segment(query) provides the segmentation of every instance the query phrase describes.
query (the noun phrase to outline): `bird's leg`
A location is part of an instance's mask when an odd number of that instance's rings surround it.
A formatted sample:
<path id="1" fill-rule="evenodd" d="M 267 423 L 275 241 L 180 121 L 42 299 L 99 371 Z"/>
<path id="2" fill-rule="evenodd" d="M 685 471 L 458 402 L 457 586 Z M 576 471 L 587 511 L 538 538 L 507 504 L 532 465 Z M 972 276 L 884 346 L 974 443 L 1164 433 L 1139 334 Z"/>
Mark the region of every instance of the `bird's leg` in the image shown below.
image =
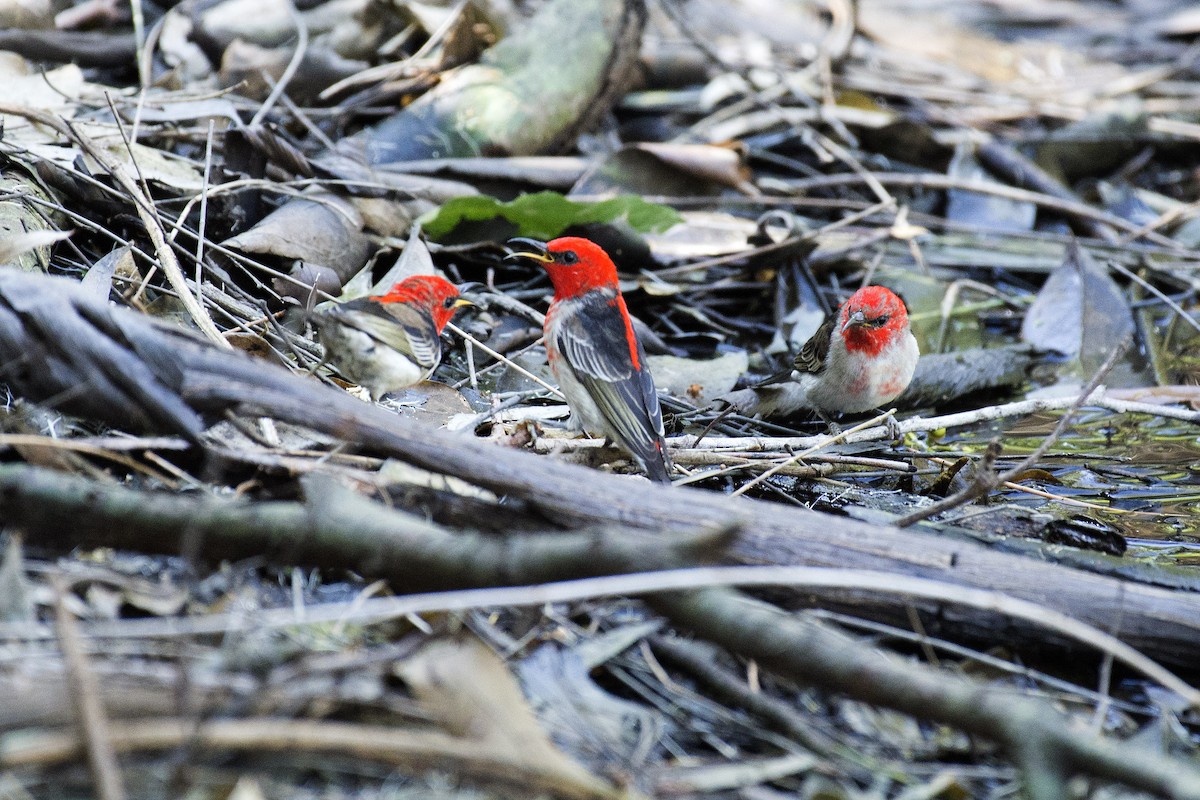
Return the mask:
<path id="1" fill-rule="evenodd" d="M 315 375 L 317 370 L 329 362 L 329 356 L 328 352 L 323 352 L 321 358 L 307 370 L 307 374 L 311 375 Z"/>
<path id="2" fill-rule="evenodd" d="M 578 438 L 587 434 L 583 430 L 581 421 L 575 412 L 569 410 L 568 415 L 565 419 L 543 419 L 539 420 L 539 424 L 548 429 L 562 430 L 571 435 L 571 438 Z"/>
<path id="3" fill-rule="evenodd" d="M 816 409 L 816 412 L 823 422 L 825 422 L 828 427 L 829 435 L 834 436 L 840 434 L 842 429 L 830 416 L 820 409 Z"/>
<path id="4" fill-rule="evenodd" d="M 894 414 L 887 416 L 884 423 L 889 441 L 898 442 L 903 436 L 899 423 L 896 419 Z"/>

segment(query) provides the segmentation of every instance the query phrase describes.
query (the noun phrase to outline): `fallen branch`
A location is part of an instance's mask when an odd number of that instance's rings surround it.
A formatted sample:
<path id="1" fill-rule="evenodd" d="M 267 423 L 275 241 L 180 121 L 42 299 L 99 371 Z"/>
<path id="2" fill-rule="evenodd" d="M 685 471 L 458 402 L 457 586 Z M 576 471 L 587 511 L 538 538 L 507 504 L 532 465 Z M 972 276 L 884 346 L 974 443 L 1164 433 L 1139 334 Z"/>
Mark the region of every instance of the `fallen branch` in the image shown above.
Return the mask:
<path id="1" fill-rule="evenodd" d="M 565 775 L 514 762 L 508 747 L 497 749 L 486 742 L 429 731 L 407 731 L 385 726 L 329 722 L 318 722 L 283 718 L 275 719 L 219 720 L 198 723 L 191 719 L 156 719 L 117 723 L 111 726 L 112 745 L 120 752 L 127 753 L 188 747 L 265 753 L 293 754 L 308 759 L 318 753 L 366 759 L 417 770 L 442 769 L 490 783 L 542 792 L 574 800 L 614 800 L 631 796 L 627 791 L 609 787 L 599 780 L 585 782 L 575 775 Z M 0 766 L 6 769 L 67 762 L 77 757 L 81 741 L 71 732 L 26 732 L 18 739 L 0 739 Z"/>
<path id="2" fill-rule="evenodd" d="M 622 592 L 654 591 L 647 601 L 678 625 L 762 663 L 788 677 L 921 717 L 945 722 L 1000 742 L 1024 770 L 1032 797 L 1052 797 L 1065 790 L 1060 781 L 1072 769 L 1173 798 L 1200 798 L 1200 772 L 1165 757 L 1120 758 L 1121 747 L 1093 735 L 1077 733 L 1041 700 L 1014 698 L 1010 690 L 995 690 L 949 673 L 896 658 L 802 617 L 795 616 L 725 588 L 692 588 L 718 582 L 717 573 L 687 571 L 645 577 L 637 575 L 599 580 L 603 593 Z M 591 536 L 590 547 L 578 549 L 582 537 L 559 534 L 494 541 L 489 552 L 485 539 L 446 532 L 431 524 L 369 502 L 352 493 L 333 491 L 319 494 L 298 533 L 301 547 L 326 539 L 321 530 L 328 523 L 352 553 L 360 553 L 370 537 L 344 540 L 351 528 L 384 533 L 389 527 L 403 530 L 404 553 L 381 559 L 377 565 L 407 579 L 473 585 L 544 577 L 555 572 L 633 571 L 679 558 L 684 551 L 632 546 L 624 535 L 608 532 Z M 1003 613 L 1046 622 L 1139 666 L 1195 703 L 1198 693 L 1108 636 L 1049 613 L 1041 606 L 895 576 L 803 570 L 808 585 L 850 585 L 969 602 Z M 578 595 L 556 594 L 554 585 L 521 589 L 524 598 L 488 596 L 478 590 L 457 601 L 476 603 L 550 602 Z M 335 609 L 338 621 L 379 613 L 374 606 L 386 604 L 392 614 L 416 597 L 364 601 L 357 610 Z M 195 535 L 152 507 L 139 526 L 157 525 L 164 537 Z M 732 575 L 737 583 L 780 583 L 789 570 L 745 569 Z M 27 511 L 33 506 L 8 482 L 0 490 L 0 498 L 23 519 L 38 519 Z M 294 610 L 286 609 L 242 622 L 259 628 L 274 614 L 285 624 L 298 624 Z M 303 623 L 329 621 L 320 608 L 305 608 Z M 275 507 L 276 526 L 284 516 L 280 507 L 297 504 L 227 504 Z M 22 471 L 36 484 L 38 470 L 8 468 L 8 478 Z M 112 505 L 92 491 L 87 498 L 101 509 Z M 239 526 L 242 547 L 250 547 L 253 538 Z M 575 553 L 562 562 L 563 539 Z M 150 620 L 160 625 L 172 622 L 186 626 L 188 621 Z M 110 489 L 109 496 L 140 493 Z M 123 740 L 113 733 L 115 747 Z"/>
<path id="3" fill-rule="evenodd" d="M 803 567 L 720 567 L 608 574 L 612 571 L 633 569 L 624 542 L 613 532 L 598 533 L 587 557 L 599 577 L 511 587 L 504 591 L 475 590 L 382 598 L 306 606 L 301 617 L 291 609 L 267 610 L 248 620 L 240 613 L 215 614 L 156 624 L 159 620 L 107 622 L 85 629 L 93 636 L 197 635 L 238 630 L 329 623 L 376 623 L 416 614 L 494 607 L 570 602 L 607 596 L 642 595 L 683 590 L 742 587 L 787 587 L 799 590 L 830 588 L 885 594 L 900 599 L 924 598 L 981 609 L 1013 619 L 1024 620 L 1101 651 L 1179 695 L 1191 707 L 1200 708 L 1200 691 L 1116 638 L 1096 628 L 1040 606 L 999 593 L 974 590 L 940 582 L 869 571 Z M 543 575 L 558 569 L 579 573 L 588 567 L 563 561 L 559 554 L 538 547 L 536 542 L 523 537 L 504 543 L 521 567 L 496 569 L 487 584 L 528 581 L 526 574 Z M 427 542 L 421 555 L 396 573 L 396 581 L 410 581 L 430 570 L 445 574 L 445 560 L 457 559 L 457 551 L 442 553 L 449 541 Z M 38 625 L 0 623 L 0 633 L 21 636 L 27 632 L 36 638 Z M 676 560 L 659 556 L 652 563 Z M 558 534 L 549 534 L 542 538 L 558 538 Z"/>
<path id="4" fill-rule="evenodd" d="M 1065 410 L 1077 404 L 1105 409 L 1118 413 L 1138 413 L 1200 424 L 1200 412 L 1174 406 L 1124 400 L 1107 394 L 1102 386 L 1081 401 L 1078 394 L 1049 398 L 1038 398 L 994 405 L 968 411 L 931 417 L 913 416 L 896 422 L 896 430 L 901 434 L 933 431 L 945 428 L 955 428 L 1046 411 Z M 800 449 L 828 443 L 832 437 L 825 435 L 786 437 L 724 437 L 711 435 L 702 438 L 691 435 L 669 437 L 666 444 L 673 449 L 727 450 L 773 452 Z M 850 443 L 886 440 L 892 436 L 885 425 L 863 429 L 843 438 Z"/>
<path id="5" fill-rule="evenodd" d="M 269 415 L 355 442 L 371 453 L 402 460 L 432 473 L 457 477 L 504 497 L 509 508 L 520 501 L 531 519 L 548 519 L 573 529 L 618 525 L 630 531 L 662 531 L 671 536 L 694 536 L 696 531 L 740 528 L 729 555 L 746 562 L 876 569 L 995 590 L 1043 604 L 1102 629 L 1119 617 L 1124 641 L 1166 663 L 1191 665 L 1200 657 L 1200 593 L 1162 588 L 1197 586 L 1194 578 L 1089 553 L 1089 567 L 1113 574 L 1096 575 L 1050 563 L 1041 549 L 1035 559 L 1004 553 L 969 540 L 908 530 L 681 487 L 664 489 L 633 478 L 613 476 L 420 425 L 302 376 L 238 353 L 228 353 L 87 296 L 67 280 L 0 271 L 0 363 L 13 390 L 33 399 L 54 398 L 94 419 L 195 436 L 205 413 L 233 411 L 255 418 Z M 53 485 L 27 483 L 8 473 L 0 497 L 10 521 L 29 525 L 49 518 L 51 508 L 65 507 L 57 519 L 62 526 L 110 528 L 87 493 L 60 501 Z M 282 553 L 304 544 L 305 521 L 295 519 L 276 529 Z M 378 550 L 406 558 L 405 550 L 387 548 L 360 552 L 365 568 L 383 564 Z M 880 603 L 863 611 L 884 620 L 894 619 L 895 608 Z M 942 623 L 970 629 L 976 619 L 940 616 Z M 265 517 L 277 512 L 271 503 L 254 506 Z M 182 521 L 185 531 L 197 523 L 194 517 Z M 28 366 L 35 353 L 40 367 Z"/>
<path id="6" fill-rule="evenodd" d="M 39 399 L 63 396 L 102 419 L 138 419 L 147 427 L 194 434 L 203 413 L 234 411 L 255 417 L 268 416 L 317 429 L 439 474 L 459 477 L 570 527 L 591 529 L 611 523 L 623 529 L 625 572 L 663 564 L 663 542 L 686 541 L 671 550 L 678 557 L 695 544 L 697 556 L 718 542 L 696 531 L 741 531 L 729 550 L 733 557 L 822 566 L 871 567 L 980 588 L 1000 588 L 1102 628 L 1119 618 L 1124 641 L 1162 659 L 1193 664 L 1200 647 L 1200 594 L 1165 589 L 990 550 L 977 544 L 769 504 L 606 475 L 427 428 L 261 361 L 222 351 L 92 299 L 65 281 L 0 271 L 0 359 L 15 390 Z M 1200 795 L 1200 777 L 1171 759 L 1127 759 L 1117 745 L 1095 737 L 1074 735 L 1045 704 L 986 689 L 977 683 L 899 660 L 819 625 L 724 589 L 701 589 L 656 595 L 650 602 L 681 625 L 800 681 L 980 733 L 1006 746 L 1025 768 L 1032 797 L 1042 798 L 1065 790 L 1060 780 L 1071 768 L 1170 797 L 1188 798 Z M 310 489 L 310 506 L 299 510 L 283 503 L 228 504 L 212 515 L 196 516 L 194 506 L 155 504 L 137 493 L 103 495 L 75 479 L 20 467 L 0 468 L 0 500 L 10 524 L 38 530 L 111 536 L 132 519 L 138 536 L 174 528 L 175 543 L 214 545 L 249 548 L 236 533 L 260 523 L 276 551 L 298 559 L 347 550 L 343 558 L 356 560 L 365 574 L 385 573 L 406 562 L 442 565 L 422 571 L 423 579 L 476 583 L 528 572 L 510 547 L 494 565 L 483 556 L 486 538 L 448 533 L 418 518 L 397 527 L 396 515 L 365 500 L 333 502 Z M 538 537 L 540 547 L 573 552 L 565 563 L 542 559 L 527 562 L 558 576 L 566 569 L 597 570 L 594 533 Z M 383 538 L 373 543 L 361 535 L 317 537 L 318 521 L 340 516 L 339 534 L 375 528 Z M 133 405 L 121 408 L 110 395 L 80 397 L 74 390 L 104 375 L 102 387 Z M 88 349 L 63 338 L 65 330 L 89 337 Z M 36 371 L 27 365 L 30 352 L 49 355 Z"/>

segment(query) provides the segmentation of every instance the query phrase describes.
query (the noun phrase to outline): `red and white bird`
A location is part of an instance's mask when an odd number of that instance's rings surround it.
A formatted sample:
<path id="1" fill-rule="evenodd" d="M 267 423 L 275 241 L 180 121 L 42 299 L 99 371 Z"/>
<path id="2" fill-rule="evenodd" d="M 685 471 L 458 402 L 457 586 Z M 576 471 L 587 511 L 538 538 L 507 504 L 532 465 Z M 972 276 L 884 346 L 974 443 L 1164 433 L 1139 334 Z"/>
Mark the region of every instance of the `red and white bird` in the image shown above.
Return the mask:
<path id="1" fill-rule="evenodd" d="M 452 283 L 438 276 L 417 275 L 395 284 L 387 293 L 330 305 L 314 313 L 312 319 L 325 350 L 325 360 L 333 364 L 345 378 L 367 388 L 375 401 L 387 393 L 411 386 L 427 378 L 440 362 L 442 349 L 440 335 L 459 307 L 470 304 Z"/>
<path id="2" fill-rule="evenodd" d="M 832 414 L 860 413 L 880 407 L 898 397 L 909 385 L 919 358 L 919 347 L 910 329 L 907 311 L 902 300 L 886 287 L 871 285 L 859 289 L 842 304 L 835 316 L 828 318 L 796 355 L 792 370 L 770 377 L 760 386 L 791 378 L 805 394 L 804 405 L 813 409 L 828 423 Z"/>
<path id="3" fill-rule="evenodd" d="M 661 407 L 654 382 L 619 287 L 616 267 L 605 251 L 595 243 L 579 237 L 561 237 L 544 244 L 530 239 L 511 239 L 508 244 L 515 249 L 508 258 L 524 257 L 543 264 L 556 291 L 547 313 L 544 328 L 549 365 L 574 414 L 576 424 L 588 433 L 604 435 L 630 452 L 653 480 L 669 484 L 671 464 L 665 445 Z"/>

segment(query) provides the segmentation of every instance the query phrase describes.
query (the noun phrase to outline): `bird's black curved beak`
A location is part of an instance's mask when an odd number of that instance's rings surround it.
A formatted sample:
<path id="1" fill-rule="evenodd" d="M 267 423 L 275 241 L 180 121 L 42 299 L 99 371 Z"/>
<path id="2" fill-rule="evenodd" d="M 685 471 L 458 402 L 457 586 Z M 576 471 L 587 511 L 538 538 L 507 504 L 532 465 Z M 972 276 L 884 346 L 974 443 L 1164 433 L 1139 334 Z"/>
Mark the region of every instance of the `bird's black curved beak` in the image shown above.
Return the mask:
<path id="1" fill-rule="evenodd" d="M 526 258 L 545 263 L 553 262 L 545 243 L 530 238 L 510 238 L 506 244 L 512 251 L 503 258 L 506 260 L 521 258 Z"/>
<path id="2" fill-rule="evenodd" d="M 848 317 L 847 320 L 841 329 L 843 333 L 851 327 L 860 326 L 866 326 L 868 322 L 867 318 L 862 310 L 858 310 Z"/>

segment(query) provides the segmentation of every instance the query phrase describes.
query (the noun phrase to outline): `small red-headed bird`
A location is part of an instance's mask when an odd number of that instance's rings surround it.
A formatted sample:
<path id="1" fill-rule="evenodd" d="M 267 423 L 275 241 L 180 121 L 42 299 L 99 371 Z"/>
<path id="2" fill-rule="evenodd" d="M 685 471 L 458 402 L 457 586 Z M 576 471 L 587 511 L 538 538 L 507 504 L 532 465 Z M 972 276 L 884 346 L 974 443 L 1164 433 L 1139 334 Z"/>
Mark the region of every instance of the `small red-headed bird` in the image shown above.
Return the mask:
<path id="1" fill-rule="evenodd" d="M 404 279 L 382 295 L 369 296 L 327 306 L 313 314 L 312 319 L 325 350 L 325 360 L 333 364 L 345 378 L 367 388 L 375 401 L 387 393 L 411 386 L 427 378 L 438 365 L 441 357 L 441 333 L 458 308 L 472 303 L 460 296 L 458 288 L 444 278 L 430 275 L 418 275 Z"/>
<path id="2" fill-rule="evenodd" d="M 664 442 L 664 426 L 656 388 L 619 287 L 616 266 L 602 248 L 585 238 L 563 237 L 545 243 L 523 238 L 509 240 L 509 247 L 516 248 L 508 258 L 524 257 L 541 263 L 549 275 L 556 293 L 546 315 L 544 330 L 549 365 L 581 428 L 590 433 L 603 435 L 627 449 L 653 480 L 669 484 L 671 464 Z"/>
<path id="3" fill-rule="evenodd" d="M 842 304 L 835 316 L 828 318 L 805 344 L 795 358 L 792 370 L 770 377 L 760 385 L 777 383 L 788 378 L 797 382 L 805 394 L 806 406 L 811 407 L 828 423 L 832 414 L 866 412 L 892 401 L 906 389 L 912 378 L 919 356 L 919 347 L 910 329 L 907 311 L 902 300 L 886 287 L 871 285 L 859 289 Z"/>

